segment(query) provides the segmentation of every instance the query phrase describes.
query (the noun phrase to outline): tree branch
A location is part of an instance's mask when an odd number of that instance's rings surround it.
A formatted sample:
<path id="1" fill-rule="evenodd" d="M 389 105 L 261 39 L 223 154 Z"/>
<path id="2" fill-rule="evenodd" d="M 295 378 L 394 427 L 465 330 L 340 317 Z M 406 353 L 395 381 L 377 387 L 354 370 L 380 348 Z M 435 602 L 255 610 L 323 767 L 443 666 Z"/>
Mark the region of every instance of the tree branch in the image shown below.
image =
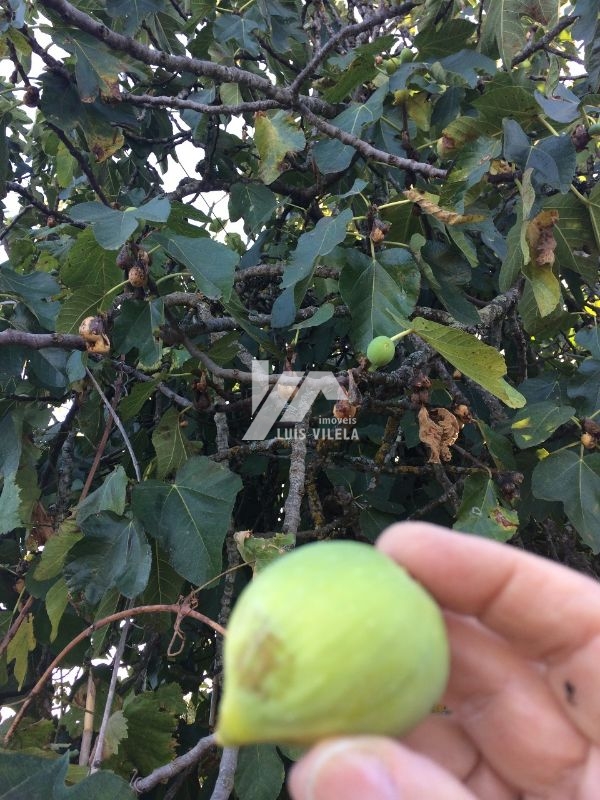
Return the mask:
<path id="1" fill-rule="evenodd" d="M 373 28 L 388 19 L 408 14 L 418 3 L 409 2 L 402 4 L 382 9 L 358 23 L 348 25 L 342 28 L 327 41 L 314 55 L 290 85 L 290 92 L 296 94 L 302 84 L 316 69 L 325 58 L 341 41 Z"/>
<path id="2" fill-rule="evenodd" d="M 366 160 L 374 160 L 391 166 L 421 174 L 427 177 L 443 179 L 447 177 L 448 171 L 424 162 L 420 162 L 388 153 L 373 146 L 366 141 L 344 131 L 338 127 L 322 119 L 307 108 L 303 103 L 298 103 L 299 109 L 308 122 L 331 138 L 335 138 L 357 150 Z"/>
<path id="3" fill-rule="evenodd" d="M 239 748 L 235 747 L 228 747 L 223 750 L 221 758 L 218 776 L 211 796 L 211 800 L 228 800 L 234 787 L 234 778 L 238 760 Z"/>
<path id="4" fill-rule="evenodd" d="M 30 596 L 23 605 L 17 616 L 0 642 L 0 656 L 2 655 L 16 634 L 28 613 L 34 601 L 34 597 Z"/>
<path id="5" fill-rule="evenodd" d="M 206 104 L 175 96 L 165 96 L 144 94 L 140 95 L 129 93 L 122 93 L 116 102 L 126 102 L 138 106 L 183 109 L 190 109 L 201 113 L 213 115 L 238 115 L 243 113 L 261 111 L 282 107 L 280 101 L 272 99 L 244 102 L 237 105 L 213 104 Z M 114 104 L 116 100 L 112 98 L 104 102 Z"/>
<path id="6" fill-rule="evenodd" d="M 190 408 L 194 404 L 188 399 L 178 394 L 167 386 L 162 381 L 156 385 L 155 389 L 161 393 L 175 404 L 183 408 Z M 121 369 L 125 373 L 133 377 L 140 382 L 152 382 L 154 378 L 126 364 L 119 361 L 112 362 Z"/>
<path id="7" fill-rule="evenodd" d="M 8 329 L 0 332 L 0 347 L 14 345 L 23 346 L 37 350 L 49 348 L 55 348 L 75 350 L 86 350 L 86 345 L 84 339 L 78 335 L 56 333 L 38 334 Z"/>
<path id="8" fill-rule="evenodd" d="M 293 94 L 287 89 L 279 87 L 265 78 L 235 67 L 228 67 L 211 62 L 189 57 L 172 55 L 166 52 L 151 48 L 133 39 L 112 31 L 102 23 L 77 9 L 66 0 L 39 0 L 41 6 L 56 12 L 67 22 L 105 43 L 110 49 L 125 53 L 147 65 L 159 66 L 177 73 L 189 73 L 213 79 L 218 82 L 235 83 L 249 87 L 287 106 L 293 105 Z M 336 110 L 329 105 L 316 97 L 301 97 L 306 107 L 311 108 L 320 113 L 333 116 Z"/>
<path id="9" fill-rule="evenodd" d="M 87 496 L 93 483 L 93 480 L 107 445 L 114 422 L 113 416 L 109 414 L 99 443 L 96 449 L 95 456 L 87 476 L 78 501 L 78 507 Z M 111 403 L 111 407 L 115 412 L 122 393 L 123 383 L 123 374 L 121 371 L 116 382 L 114 394 Z M 118 361 L 116 366 L 121 366 L 122 362 Z"/>
<path id="10" fill-rule="evenodd" d="M 90 186 L 103 204 L 110 206 L 110 202 L 98 182 L 84 155 L 73 145 L 62 129 L 45 119 L 45 125 L 52 130 L 64 145 L 68 152 L 77 162 L 88 180 Z"/>
<path id="11" fill-rule="evenodd" d="M 116 691 L 119 670 L 125 649 L 127 638 L 131 624 L 131 620 L 126 618 L 115 653 L 112 672 L 100 728 L 98 734 L 90 767 L 90 774 L 96 772 L 100 769 L 103 758 L 104 743 Z"/>
<path id="12" fill-rule="evenodd" d="M 282 532 L 296 534 L 299 527 L 301 516 L 301 504 L 305 489 L 307 443 L 304 437 L 293 438 L 291 445 L 289 475 L 289 486 L 284 508 L 284 520 L 282 526 Z"/>
<path id="13" fill-rule="evenodd" d="M 158 785 L 166 782 L 184 770 L 198 762 L 210 749 L 216 746 L 215 736 L 211 734 L 200 739 L 196 745 L 185 754 L 176 758 L 172 761 L 152 771 L 148 776 L 141 778 L 137 778 L 132 782 L 131 786 L 134 792 L 138 794 L 142 794 L 149 791 Z"/>
<path id="14" fill-rule="evenodd" d="M 82 229 L 87 227 L 85 224 L 74 221 L 67 215 L 57 210 L 52 209 L 40 201 L 27 189 L 14 181 L 7 181 L 6 186 L 8 191 L 12 191 L 18 194 L 22 197 L 30 204 L 42 212 L 46 217 L 53 216 L 58 220 L 72 225 L 77 228 Z"/>
<path id="15" fill-rule="evenodd" d="M 539 50 L 543 49 L 564 30 L 576 21 L 580 17 L 577 15 L 571 15 L 562 18 L 557 24 L 537 41 L 531 40 L 523 50 L 514 57 L 511 62 L 511 68 L 519 64 L 528 59 L 530 55 Z"/>
<path id="16" fill-rule="evenodd" d="M 90 625 L 82 631 L 61 650 L 46 669 L 33 688 L 12 721 L 9 729 L 3 738 L 6 746 L 13 736 L 28 707 L 41 692 L 52 675 L 53 671 L 61 662 L 76 646 L 101 628 L 109 624 L 144 614 L 171 613 L 176 614 L 178 619 L 189 617 L 207 625 L 224 637 L 227 632 L 218 622 L 195 610 L 188 604 L 156 604 L 136 607 L 112 614 Z"/>
<path id="17" fill-rule="evenodd" d="M 86 367 L 86 373 L 88 377 L 92 382 L 96 390 L 99 394 L 107 410 L 120 432 L 129 453 L 134 469 L 138 483 L 141 482 L 142 478 L 139 464 L 135 455 L 133 448 L 121 421 L 115 411 L 112 407 L 106 396 L 90 370 Z"/>

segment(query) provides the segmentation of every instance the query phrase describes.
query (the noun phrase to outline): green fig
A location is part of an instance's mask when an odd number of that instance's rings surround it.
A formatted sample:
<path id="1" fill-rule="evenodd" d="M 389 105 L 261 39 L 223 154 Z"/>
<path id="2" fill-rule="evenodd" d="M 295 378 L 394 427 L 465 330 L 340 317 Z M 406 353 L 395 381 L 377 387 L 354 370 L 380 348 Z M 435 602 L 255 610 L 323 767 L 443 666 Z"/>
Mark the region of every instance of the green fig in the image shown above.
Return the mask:
<path id="1" fill-rule="evenodd" d="M 217 741 L 225 747 L 267 742 L 308 745 L 326 737 L 357 734 L 402 735 L 430 712 L 446 687 L 449 668 L 449 650 L 443 617 L 432 597 L 399 566 L 372 546 L 350 541 L 333 541 L 305 545 L 277 560 L 262 570 L 242 592 L 231 616 L 224 645 L 224 686 L 216 732 Z"/>
<path id="2" fill-rule="evenodd" d="M 378 367 L 385 366 L 393 360 L 395 353 L 395 345 L 392 339 L 386 336 L 377 336 L 369 344 L 367 348 L 366 355 L 369 361 L 373 367 Z"/>

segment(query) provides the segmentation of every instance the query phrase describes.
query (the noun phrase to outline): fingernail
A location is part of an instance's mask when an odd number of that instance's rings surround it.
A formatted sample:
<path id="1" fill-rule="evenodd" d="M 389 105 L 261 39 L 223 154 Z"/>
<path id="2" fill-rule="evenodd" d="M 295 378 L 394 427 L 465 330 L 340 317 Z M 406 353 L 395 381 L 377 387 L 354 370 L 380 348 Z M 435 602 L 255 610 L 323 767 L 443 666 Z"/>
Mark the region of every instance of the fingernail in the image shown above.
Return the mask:
<path id="1" fill-rule="evenodd" d="M 401 795 L 386 767 L 374 753 L 344 741 L 338 741 L 328 746 L 324 746 L 319 755 L 303 770 L 303 765 L 299 765 L 293 782 L 297 792 L 297 796 L 303 800 L 401 800 Z"/>

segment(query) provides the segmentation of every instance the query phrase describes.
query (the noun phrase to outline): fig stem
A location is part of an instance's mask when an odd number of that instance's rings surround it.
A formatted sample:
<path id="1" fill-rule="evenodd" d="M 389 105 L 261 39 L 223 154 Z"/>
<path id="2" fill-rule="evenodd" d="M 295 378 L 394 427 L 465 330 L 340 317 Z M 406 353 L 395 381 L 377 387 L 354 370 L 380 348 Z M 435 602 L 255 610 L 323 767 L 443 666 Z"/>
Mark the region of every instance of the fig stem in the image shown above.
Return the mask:
<path id="1" fill-rule="evenodd" d="M 403 338 L 409 334 L 413 332 L 412 328 L 409 328 L 405 330 L 398 333 L 391 337 L 390 338 L 393 342 L 398 341 Z"/>

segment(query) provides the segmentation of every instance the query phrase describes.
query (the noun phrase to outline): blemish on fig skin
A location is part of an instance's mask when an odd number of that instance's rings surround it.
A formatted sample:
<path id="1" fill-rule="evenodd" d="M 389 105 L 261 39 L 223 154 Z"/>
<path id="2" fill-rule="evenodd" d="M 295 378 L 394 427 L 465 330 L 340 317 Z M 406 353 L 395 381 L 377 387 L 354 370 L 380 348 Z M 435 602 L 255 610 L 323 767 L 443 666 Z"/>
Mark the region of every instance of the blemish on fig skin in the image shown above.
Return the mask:
<path id="1" fill-rule="evenodd" d="M 576 687 L 568 680 L 564 682 L 564 686 L 565 694 L 567 701 L 571 705 L 577 705 L 576 696 Z"/>
<path id="2" fill-rule="evenodd" d="M 240 665 L 240 685 L 258 695 L 268 696 L 267 686 L 269 678 L 275 671 L 283 669 L 286 659 L 286 652 L 283 641 L 270 631 L 265 630 L 258 634 L 247 650 L 243 661 Z"/>

